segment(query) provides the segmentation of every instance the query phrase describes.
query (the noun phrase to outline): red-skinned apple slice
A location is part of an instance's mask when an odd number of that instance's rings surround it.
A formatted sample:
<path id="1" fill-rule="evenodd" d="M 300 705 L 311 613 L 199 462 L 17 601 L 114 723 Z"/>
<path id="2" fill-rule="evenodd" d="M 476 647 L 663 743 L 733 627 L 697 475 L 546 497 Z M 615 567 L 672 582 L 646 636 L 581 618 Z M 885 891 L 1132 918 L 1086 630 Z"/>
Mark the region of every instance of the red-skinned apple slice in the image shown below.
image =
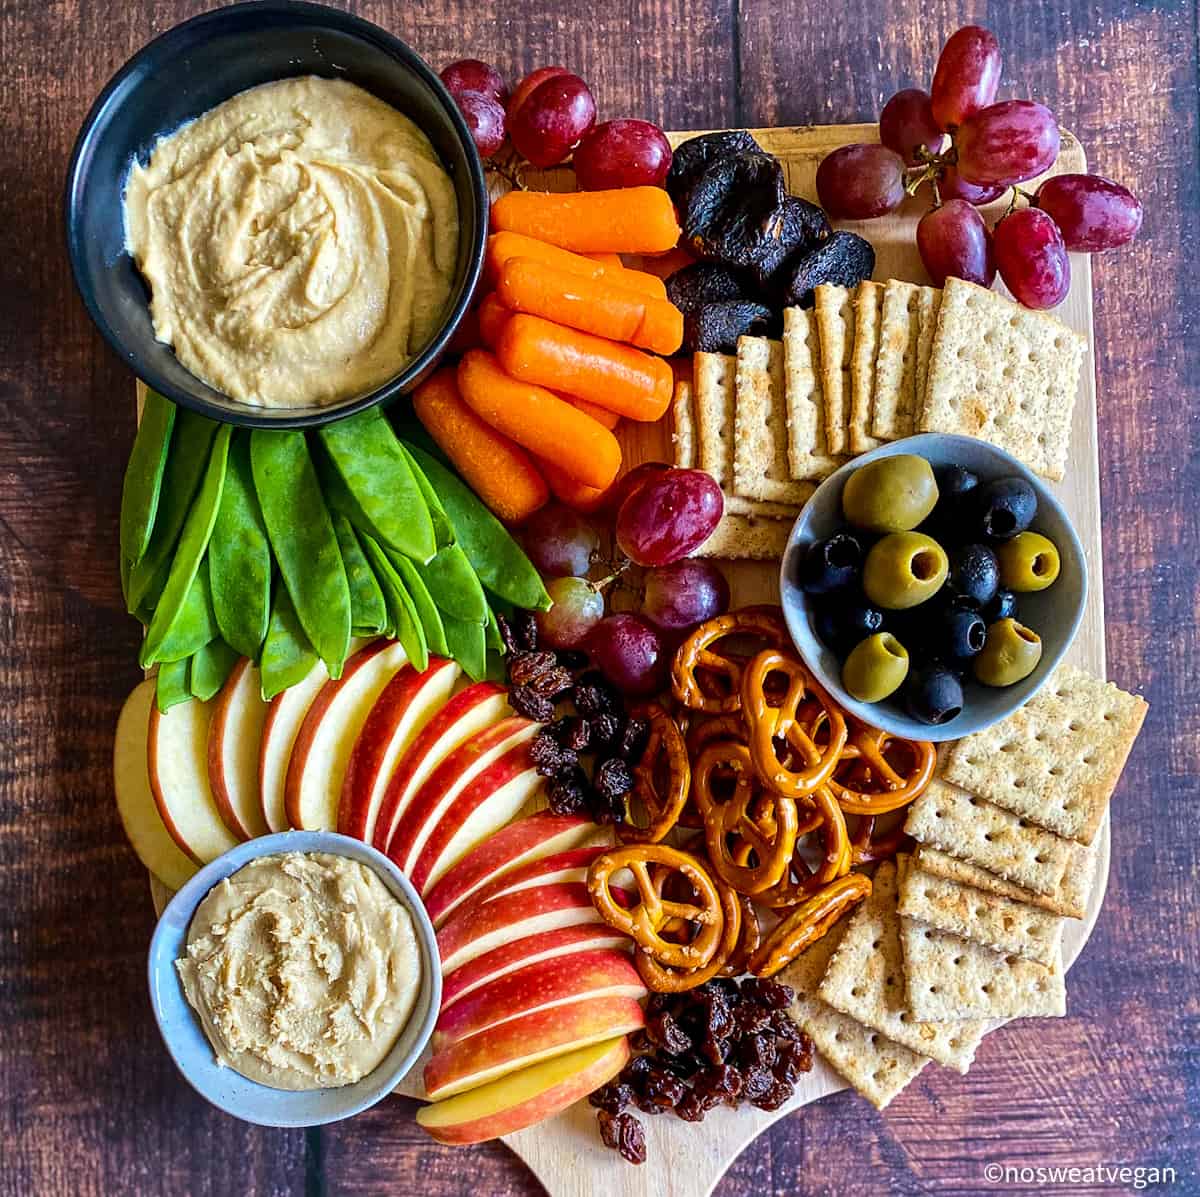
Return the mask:
<path id="1" fill-rule="evenodd" d="M 500 946 L 473 959 L 444 977 L 441 1009 L 446 1010 L 460 1000 L 493 980 L 540 961 L 581 952 L 605 948 L 628 951 L 634 942 L 629 937 L 603 923 L 584 923 L 535 934 Z"/>
<path id="2" fill-rule="evenodd" d="M 420 673 L 408 664 L 390 680 L 372 708 L 353 748 L 344 779 L 338 812 L 338 831 L 371 843 L 377 819 L 389 781 L 403 755 L 429 721 L 448 701 L 462 673 L 457 663 L 447 658 L 431 657 L 428 667 Z"/>
<path id="3" fill-rule="evenodd" d="M 459 1145 L 477 1143 L 521 1130 L 555 1115 L 610 1081 L 628 1063 L 631 1051 L 627 1037 L 601 1041 L 511 1073 L 501 1079 L 418 1109 L 416 1120 L 436 1141 Z"/>
<path id="4" fill-rule="evenodd" d="M 433 1051 L 437 1052 L 455 1042 L 531 1012 L 565 1005 L 588 997 L 625 996 L 640 1000 L 646 996 L 646 988 L 626 953 L 609 948 L 553 958 L 529 965 L 492 982 L 444 1010 L 439 1017 L 432 1040 Z"/>
<path id="5" fill-rule="evenodd" d="M 527 862 L 583 845 L 590 841 L 611 843 L 611 832 L 580 816 L 562 815 L 546 810 L 516 820 L 482 842 L 443 875 L 424 898 L 428 912 L 436 927 L 441 926 L 457 907 L 492 879 Z"/>
<path id="6" fill-rule="evenodd" d="M 329 677 L 325 664 L 319 661 L 301 681 L 277 694 L 270 702 L 262 736 L 259 760 L 259 783 L 264 819 L 271 832 L 282 832 L 290 829 L 286 811 L 286 781 L 290 759 L 298 734 L 313 701 Z"/>
<path id="7" fill-rule="evenodd" d="M 412 797 L 445 756 L 470 737 L 509 714 L 506 690 L 492 682 L 477 682 L 456 693 L 427 723 L 404 754 L 388 783 L 378 814 L 371 843 L 380 850 L 386 852 L 396 825 Z"/>
<path id="8" fill-rule="evenodd" d="M 260 792 L 258 771 L 262 734 L 269 705 L 262 699 L 260 672 L 249 659 L 243 657 L 237 663 L 215 700 L 208 742 L 208 764 L 210 784 L 220 813 L 231 833 L 242 841 L 268 834 Z"/>
<path id="9" fill-rule="evenodd" d="M 518 1069 L 587 1045 L 636 1031 L 645 1024 L 641 1005 L 633 997 L 589 997 L 567 1005 L 530 1012 L 461 1040 L 434 1054 L 424 1069 L 424 1082 L 429 1099 L 436 1100 L 473 1088 Z"/>
<path id="10" fill-rule="evenodd" d="M 150 784 L 159 813 L 168 832 L 182 850 L 199 863 L 207 864 L 238 843 L 222 819 L 209 783 L 208 768 L 208 740 L 213 705 L 193 699 L 172 707 L 164 716 L 152 703 L 148 723 L 147 764 Z"/>

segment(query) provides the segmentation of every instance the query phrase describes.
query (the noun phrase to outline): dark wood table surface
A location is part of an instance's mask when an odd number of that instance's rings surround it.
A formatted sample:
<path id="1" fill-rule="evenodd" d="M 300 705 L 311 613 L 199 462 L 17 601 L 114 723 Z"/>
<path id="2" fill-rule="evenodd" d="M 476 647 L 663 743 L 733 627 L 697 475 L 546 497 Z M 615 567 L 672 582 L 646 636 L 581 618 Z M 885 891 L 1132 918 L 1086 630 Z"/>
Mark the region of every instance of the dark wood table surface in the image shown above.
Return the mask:
<path id="1" fill-rule="evenodd" d="M 1197 684 L 1200 331 L 1197 7 L 1182 0 L 952 3 L 947 0 L 617 0 L 610 4 L 374 0 L 352 6 L 410 41 L 436 65 L 469 54 L 492 60 L 508 75 L 559 62 L 588 78 L 603 116 L 639 115 L 678 129 L 870 120 L 897 87 L 927 83 L 943 37 L 967 19 L 986 21 L 1006 48 L 1003 93 L 1043 99 L 1082 140 L 1094 168 L 1134 186 L 1146 203 L 1145 229 L 1136 245 L 1095 261 L 1095 312 L 1109 677 L 1149 698 L 1151 711 L 1114 801 L 1109 893 L 1093 938 L 1071 974 L 1068 1018 L 1015 1025 L 988 1037 L 968 1078 L 931 1068 L 882 1116 L 847 1092 L 790 1115 L 746 1150 L 717 1188 L 718 1194 L 985 1193 L 984 1164 L 1175 1166 L 1177 1193 L 1200 1193 L 1200 924 L 1196 838 L 1200 737 Z M 120 477 L 134 431 L 130 376 L 91 327 L 70 281 L 60 230 L 60 187 L 76 127 L 103 83 L 142 43 L 208 4 L 174 0 L 0 0 L 0 825 L 0 1194 L 418 1193 L 424 1197 L 539 1193 L 539 1184 L 502 1144 L 457 1150 L 430 1142 L 399 1098 L 325 1132 L 257 1130 L 217 1113 L 186 1088 L 161 1046 L 147 1002 L 144 953 L 153 924 L 145 873 L 124 841 L 112 798 L 109 752 L 119 704 L 137 679 L 138 626 L 123 612 L 116 562 Z M 1048 1183 L 1041 1193 L 1102 1191 Z"/>

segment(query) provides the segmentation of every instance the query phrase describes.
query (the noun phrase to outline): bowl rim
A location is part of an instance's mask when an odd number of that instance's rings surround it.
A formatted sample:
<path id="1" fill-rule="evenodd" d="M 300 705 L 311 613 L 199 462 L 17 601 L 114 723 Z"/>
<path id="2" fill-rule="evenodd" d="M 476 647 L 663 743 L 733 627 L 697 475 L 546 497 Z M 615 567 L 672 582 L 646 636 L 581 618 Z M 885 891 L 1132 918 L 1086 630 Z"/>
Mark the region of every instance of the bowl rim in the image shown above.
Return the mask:
<path id="1" fill-rule="evenodd" d="M 357 1115 L 387 1097 L 418 1062 L 431 1039 L 441 1005 L 442 977 L 435 930 L 421 898 L 405 874 L 383 853 L 361 840 L 330 831 L 292 830 L 260 837 L 239 844 L 201 868 L 171 899 L 158 919 L 148 950 L 147 973 L 152 1011 L 165 1048 L 185 1081 L 206 1101 L 233 1117 L 260 1126 L 295 1128 L 325 1125 Z M 296 1107 L 296 1115 L 264 1117 L 242 1107 L 240 1103 L 203 1090 L 193 1071 L 194 1064 L 179 1047 L 168 1025 L 160 988 L 173 985 L 212 1055 L 211 1045 L 183 991 L 174 962 L 179 959 L 198 906 L 218 882 L 230 876 L 254 860 L 293 851 L 337 855 L 367 865 L 405 908 L 412 918 L 423 973 L 414 1006 L 393 1047 L 375 1069 L 353 1085 L 306 1090 L 282 1090 L 261 1084 L 231 1069 L 244 1084 Z M 367 1085 L 365 1095 L 332 1113 L 314 1116 L 303 1111 L 323 1095 Z M 407 1026 L 419 1017 L 417 1034 L 408 1050 L 394 1059 Z"/>
<path id="2" fill-rule="evenodd" d="M 791 640 L 805 665 L 842 708 L 861 721 L 896 736 L 911 738 L 919 725 L 921 739 L 936 743 L 949 742 L 988 729 L 1019 710 L 1040 691 L 1073 643 L 1081 625 L 1089 598 L 1089 577 L 1086 554 L 1070 516 L 1046 483 L 1022 462 L 988 440 L 959 434 L 928 432 L 894 440 L 850 459 L 822 481 L 793 524 L 780 562 L 779 581 L 781 604 Z M 1033 686 L 991 715 L 974 718 L 969 729 L 955 728 L 958 718 L 944 725 L 920 724 L 908 716 L 895 717 L 882 703 L 864 703 L 854 699 L 808 650 L 798 631 L 808 619 L 809 600 L 788 577 L 789 564 L 801 540 L 813 539 L 805 524 L 816 509 L 814 501 L 822 490 L 843 484 L 851 473 L 875 460 L 907 453 L 924 456 L 922 450 L 934 446 L 951 450 L 957 447 L 976 454 L 982 450 L 994 457 L 999 467 L 1030 482 L 1037 495 L 1039 508 L 1049 507 L 1066 530 L 1070 556 L 1078 563 L 1080 596 L 1060 645 L 1052 652 L 1044 652 L 1037 668 L 1040 675 Z M 1059 544 L 1060 556 L 1067 556 Z"/>
<path id="3" fill-rule="evenodd" d="M 133 371 L 137 379 L 175 403 L 207 417 L 242 427 L 278 429 L 318 427 L 395 400 L 439 358 L 461 323 L 478 288 L 486 247 L 489 201 L 483 164 L 461 112 L 435 70 L 411 46 L 380 26 L 348 12 L 308 0 L 245 0 L 196 15 L 167 29 L 136 51 L 110 78 L 86 113 L 69 155 L 63 199 L 63 223 L 67 253 L 75 287 L 93 323 L 116 355 Z M 235 408 L 223 407 L 194 390 L 177 387 L 154 367 L 140 362 L 102 312 L 91 288 L 84 285 L 83 246 L 79 230 L 84 164 L 96 136 L 97 125 L 125 81 L 145 64 L 205 27 L 261 14 L 299 17 L 374 44 L 395 60 L 397 67 L 417 75 L 437 96 L 466 152 L 471 195 L 479 214 L 469 253 L 467 270 L 457 299 L 424 347 L 396 374 L 367 394 L 339 403 L 298 409 L 291 415 L 222 396 Z M 222 394 L 194 374 L 196 387 Z"/>

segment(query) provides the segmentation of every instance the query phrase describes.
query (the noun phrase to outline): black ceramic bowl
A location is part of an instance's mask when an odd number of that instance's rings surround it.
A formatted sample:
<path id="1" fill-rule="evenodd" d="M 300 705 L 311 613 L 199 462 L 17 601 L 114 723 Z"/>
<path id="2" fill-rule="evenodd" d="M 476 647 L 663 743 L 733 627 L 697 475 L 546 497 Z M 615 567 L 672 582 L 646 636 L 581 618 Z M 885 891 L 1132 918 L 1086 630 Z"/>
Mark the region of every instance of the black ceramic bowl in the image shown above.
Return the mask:
<path id="1" fill-rule="evenodd" d="M 93 320 L 110 344 L 144 382 L 177 403 L 219 420 L 249 426 L 292 427 L 322 424 L 408 393 L 432 370 L 466 311 L 481 270 L 487 230 L 487 196 L 481 162 L 458 108 L 434 72 L 408 45 L 374 25 L 333 8 L 288 0 L 261 0 L 212 11 L 171 29 L 137 53 L 106 86 L 86 118 L 69 163 L 65 201 L 67 246 L 77 285 Z M 123 189 L 134 156 L 144 162 L 157 139 L 247 88 L 279 79 L 309 74 L 349 80 L 409 116 L 427 134 L 453 180 L 459 209 L 460 239 L 454 286 L 446 319 L 437 334 L 395 377 L 375 391 L 328 405 L 279 411 L 240 403 L 206 385 L 179 362 L 170 346 L 155 340 L 148 304 L 149 292 L 124 244 Z"/>

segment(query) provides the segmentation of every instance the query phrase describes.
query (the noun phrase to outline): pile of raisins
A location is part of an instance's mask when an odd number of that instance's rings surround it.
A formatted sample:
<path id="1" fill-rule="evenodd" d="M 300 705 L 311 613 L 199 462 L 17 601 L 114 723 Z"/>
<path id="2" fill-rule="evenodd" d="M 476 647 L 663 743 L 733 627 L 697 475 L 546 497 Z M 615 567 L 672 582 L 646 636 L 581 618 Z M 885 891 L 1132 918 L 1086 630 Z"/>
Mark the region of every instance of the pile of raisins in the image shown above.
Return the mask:
<path id="1" fill-rule="evenodd" d="M 646 720 L 626 713 L 622 696 L 598 671 L 588 669 L 588 657 L 579 651 L 540 649 L 534 613 L 519 610 L 510 621 L 497 617 L 505 646 L 510 705 L 519 715 L 546 724 L 531 744 L 532 759 L 539 773 L 548 779 L 547 796 L 550 808 L 557 814 L 586 814 L 599 824 L 615 824 L 624 821 L 627 796 L 634 784 L 630 765 L 641 757 L 650 732 Z M 571 703 L 575 712 L 557 716 L 561 705 Z"/>
<path id="2" fill-rule="evenodd" d="M 793 1096 L 796 1079 L 813 1068 L 813 1043 L 787 1013 L 795 991 L 773 980 L 750 977 L 739 980 L 718 978 L 682 994 L 652 994 L 646 1005 L 646 1028 L 635 1037 L 634 1046 L 639 1052 L 615 1079 L 588 1098 L 597 1111 L 602 1140 L 631 1163 L 643 1163 L 646 1157 L 643 1127 L 629 1106 L 651 1116 L 671 1109 L 685 1121 L 700 1122 L 708 1111 L 723 1103 L 735 1107 L 745 1102 L 764 1110 L 776 1110 Z"/>

